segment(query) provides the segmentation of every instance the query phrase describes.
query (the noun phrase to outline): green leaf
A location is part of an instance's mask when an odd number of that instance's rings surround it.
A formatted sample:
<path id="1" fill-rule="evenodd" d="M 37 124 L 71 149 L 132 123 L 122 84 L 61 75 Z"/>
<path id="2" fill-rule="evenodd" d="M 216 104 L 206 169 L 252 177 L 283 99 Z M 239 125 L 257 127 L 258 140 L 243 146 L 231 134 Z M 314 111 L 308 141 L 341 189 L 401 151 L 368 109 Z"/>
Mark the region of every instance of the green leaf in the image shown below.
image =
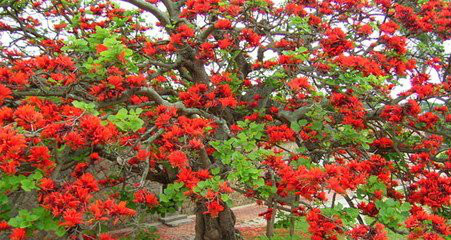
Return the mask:
<path id="1" fill-rule="evenodd" d="M 35 182 L 33 180 L 29 179 L 23 179 L 21 182 L 21 187 L 24 191 L 29 192 L 34 189 L 38 189 L 40 188 L 36 187 Z"/>
<path id="2" fill-rule="evenodd" d="M 139 109 L 127 111 L 127 109 L 123 108 L 121 108 L 117 113 L 116 115 L 112 115 L 108 116 L 108 120 L 110 121 L 117 126 L 120 130 L 125 131 L 131 131 L 135 132 L 140 129 L 144 125 L 144 121 L 143 120 L 139 118 L 139 115 L 142 111 L 142 109 Z"/>
<path id="3" fill-rule="evenodd" d="M 263 178 L 259 177 L 255 182 L 255 185 L 259 187 L 266 185 L 265 184 L 265 182 Z"/>
<path id="4" fill-rule="evenodd" d="M 314 130 L 318 131 L 322 129 L 323 125 L 321 121 L 317 121 L 313 122 L 311 129 Z"/>
<path id="5" fill-rule="evenodd" d="M 290 128 L 294 130 L 295 132 L 299 132 L 301 129 L 301 127 L 298 122 L 294 121 L 292 122 L 291 123 Z"/>
<path id="6" fill-rule="evenodd" d="M 218 175 L 220 172 L 220 168 L 218 167 L 214 168 L 213 168 L 210 170 L 213 175 Z"/>
<path id="7" fill-rule="evenodd" d="M 29 178 L 34 180 L 38 180 L 42 179 L 43 175 L 40 171 L 35 171 L 33 174 L 29 175 L 28 179 Z"/>

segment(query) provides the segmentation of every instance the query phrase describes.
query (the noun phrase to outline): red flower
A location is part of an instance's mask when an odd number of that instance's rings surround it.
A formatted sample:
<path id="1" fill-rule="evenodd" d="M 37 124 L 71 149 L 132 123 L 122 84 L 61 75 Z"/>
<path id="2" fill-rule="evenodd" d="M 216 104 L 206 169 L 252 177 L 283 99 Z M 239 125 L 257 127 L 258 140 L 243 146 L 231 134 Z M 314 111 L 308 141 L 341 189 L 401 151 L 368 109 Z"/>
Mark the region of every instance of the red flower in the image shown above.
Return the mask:
<path id="1" fill-rule="evenodd" d="M 287 125 L 283 124 L 285 125 L 277 126 L 269 126 L 265 129 L 269 137 L 270 142 L 283 142 L 294 141 L 295 137 L 295 132 L 290 128 Z"/>
<path id="2" fill-rule="evenodd" d="M 14 84 L 21 85 L 27 85 L 30 77 L 28 74 L 21 72 L 17 72 L 19 73 L 13 73 L 11 77 L 9 78 L 9 82 Z"/>
<path id="3" fill-rule="evenodd" d="M 38 129 L 42 127 L 44 123 L 44 118 L 42 114 L 36 111 L 34 106 L 30 105 L 23 105 L 18 108 L 15 112 L 15 121 L 21 126 L 28 130 L 34 130 Z"/>
<path id="4" fill-rule="evenodd" d="M 88 189 L 91 191 L 97 191 L 99 190 L 97 181 L 94 176 L 90 173 L 86 173 L 82 175 L 74 182 L 74 185 Z"/>
<path id="5" fill-rule="evenodd" d="M 199 181 L 199 179 L 193 171 L 187 168 L 182 168 L 177 176 L 178 180 L 178 181 L 183 182 L 187 188 L 191 189 L 192 188 L 196 186 Z"/>
<path id="6" fill-rule="evenodd" d="M 217 201 L 207 202 L 207 208 L 208 210 L 203 213 L 206 214 L 210 214 L 211 217 L 214 218 L 218 217 L 218 214 L 224 210 L 224 207 Z"/>
<path id="7" fill-rule="evenodd" d="M 426 124 L 426 128 L 431 128 L 438 122 L 439 118 L 438 116 L 431 112 L 428 112 L 424 114 L 419 116 L 418 121 Z"/>
<path id="8" fill-rule="evenodd" d="M 72 227 L 76 226 L 77 225 L 82 224 L 83 220 L 83 214 L 74 209 L 68 209 L 70 210 L 66 210 L 63 215 L 64 222 L 60 223 L 61 226 Z"/>
<path id="9" fill-rule="evenodd" d="M 141 203 L 151 208 L 157 206 L 159 203 L 158 199 L 154 194 L 150 192 L 146 189 L 142 189 L 135 192 L 133 201 L 137 203 Z"/>
<path id="10" fill-rule="evenodd" d="M 372 33 L 373 32 L 373 28 L 370 25 L 366 24 L 361 26 L 360 26 L 358 30 L 358 33 L 364 35 L 368 35 Z"/>
<path id="11" fill-rule="evenodd" d="M 55 184 L 53 180 L 49 178 L 42 178 L 40 181 L 40 185 L 39 185 L 42 190 L 46 191 L 50 191 L 54 189 L 55 188 Z"/>
<path id="12" fill-rule="evenodd" d="M 1 84 L 0 85 L 0 104 L 2 104 L 4 100 L 8 98 L 12 98 L 11 93 L 12 95 L 12 91 L 8 88 L 5 86 Z"/>
<path id="13" fill-rule="evenodd" d="M 231 21 L 227 19 L 219 19 L 214 25 L 215 28 L 222 29 L 230 29 L 232 26 Z"/>
<path id="14" fill-rule="evenodd" d="M 26 238 L 26 229 L 22 228 L 14 228 L 11 233 L 10 236 L 10 240 L 25 240 Z"/>
<path id="15" fill-rule="evenodd" d="M 103 233 L 99 235 L 99 240 L 117 240 L 117 239 L 112 237 L 111 235 L 106 233 Z M 146 0 L 149 1 L 155 1 L 156 3 L 156 0 Z"/>
<path id="16" fill-rule="evenodd" d="M 143 47 L 143 52 L 148 55 L 151 56 L 157 53 L 157 49 L 154 47 L 153 43 L 149 42 L 146 42 L 145 45 L 144 49 Z"/>
<path id="17" fill-rule="evenodd" d="M 310 89 L 311 87 L 310 83 L 309 83 L 307 78 L 303 77 L 299 77 L 301 78 L 296 78 L 289 81 L 287 85 L 294 91 L 298 91 L 302 89 Z"/>
<path id="18" fill-rule="evenodd" d="M 410 98 L 405 106 L 407 114 L 412 115 L 410 116 L 415 116 L 419 114 L 421 112 L 421 108 L 419 104 L 414 100 Z"/>
<path id="19" fill-rule="evenodd" d="M 204 145 L 200 139 L 194 138 L 190 140 L 189 143 L 190 147 L 194 149 L 200 149 L 204 147 Z"/>
<path id="20" fill-rule="evenodd" d="M 55 165 L 55 164 L 51 159 L 50 155 L 49 150 L 46 146 L 36 146 L 32 148 L 31 148 L 30 152 L 29 161 L 33 163 L 33 166 L 35 166 L 40 169 L 44 171 L 47 171 Z"/>
<path id="21" fill-rule="evenodd" d="M 104 51 L 108 50 L 108 46 L 107 48 L 106 46 L 102 44 L 98 44 L 97 46 L 96 44 L 96 50 L 97 54 L 98 54 Z"/>
<path id="22" fill-rule="evenodd" d="M 321 40 L 321 45 L 323 48 L 325 53 L 331 56 L 336 56 L 348 50 L 353 48 L 352 42 L 347 40 L 346 38 L 346 34 L 339 28 L 334 28 L 326 31 L 327 38 Z"/>
<path id="23" fill-rule="evenodd" d="M 10 226 L 7 221 L 2 220 L 1 222 L 0 220 L 0 231 L 8 230 L 10 227 Z"/>
<path id="24" fill-rule="evenodd" d="M 218 41 L 218 44 L 219 48 L 223 49 L 227 49 L 229 47 L 233 45 L 233 41 L 232 40 L 228 38 L 224 38 L 224 39 Z"/>
<path id="25" fill-rule="evenodd" d="M 389 148 L 393 147 L 393 142 L 392 140 L 388 138 L 383 137 L 373 141 L 374 142 L 370 145 L 372 145 L 376 147 L 383 148 Z"/>
<path id="26" fill-rule="evenodd" d="M 188 166 L 188 159 L 186 155 L 181 151 L 172 151 L 168 156 L 169 163 L 174 167 L 183 168 Z"/>
<path id="27" fill-rule="evenodd" d="M 396 30 L 400 29 L 399 28 L 399 25 L 392 21 L 388 21 L 380 25 L 380 30 L 383 32 L 390 34 L 394 34 Z"/>
<path id="28" fill-rule="evenodd" d="M 402 109 L 400 106 L 396 106 L 388 105 L 384 107 L 380 115 L 380 117 L 385 119 L 391 122 L 401 122 L 403 118 Z"/>
<path id="29" fill-rule="evenodd" d="M 251 29 L 246 28 L 242 30 L 241 33 L 243 37 L 250 45 L 254 47 L 259 45 L 261 37 Z"/>
<path id="30" fill-rule="evenodd" d="M 68 146 L 72 148 L 74 150 L 81 148 L 86 144 L 86 140 L 84 138 L 80 133 L 76 132 L 69 132 L 64 138 L 64 140 Z"/>
<path id="31" fill-rule="evenodd" d="M 342 232 L 341 228 L 341 220 L 339 219 L 336 220 L 332 218 L 327 218 L 322 215 L 320 209 L 312 209 L 307 215 L 306 219 L 309 225 L 309 230 L 313 235 L 311 239 L 313 240 L 328 239 L 336 239 L 336 234 Z"/>
<path id="32" fill-rule="evenodd" d="M 135 86 L 143 86 L 145 84 L 146 80 L 145 76 L 141 75 L 136 75 L 138 76 L 128 76 L 126 79 L 126 80 L 130 85 Z"/>
<path id="33" fill-rule="evenodd" d="M 186 24 L 182 24 L 184 25 L 180 25 L 177 29 L 177 31 L 180 35 L 181 33 L 181 36 L 185 38 L 192 37 L 193 37 L 195 33 L 194 30 L 187 25 Z"/>

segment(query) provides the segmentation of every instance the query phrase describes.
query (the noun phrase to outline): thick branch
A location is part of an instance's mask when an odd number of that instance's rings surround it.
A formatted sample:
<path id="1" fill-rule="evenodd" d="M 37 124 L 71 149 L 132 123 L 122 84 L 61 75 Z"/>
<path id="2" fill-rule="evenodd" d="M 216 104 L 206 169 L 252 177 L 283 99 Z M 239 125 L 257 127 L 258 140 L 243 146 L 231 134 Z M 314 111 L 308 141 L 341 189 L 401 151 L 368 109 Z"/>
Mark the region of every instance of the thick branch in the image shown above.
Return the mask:
<path id="1" fill-rule="evenodd" d="M 169 24 L 170 23 L 170 19 L 169 18 L 165 13 L 161 12 L 158 8 L 154 6 L 149 3 L 139 0 L 121 0 L 127 2 L 141 9 L 151 13 L 153 15 L 161 22 L 164 26 Z"/>

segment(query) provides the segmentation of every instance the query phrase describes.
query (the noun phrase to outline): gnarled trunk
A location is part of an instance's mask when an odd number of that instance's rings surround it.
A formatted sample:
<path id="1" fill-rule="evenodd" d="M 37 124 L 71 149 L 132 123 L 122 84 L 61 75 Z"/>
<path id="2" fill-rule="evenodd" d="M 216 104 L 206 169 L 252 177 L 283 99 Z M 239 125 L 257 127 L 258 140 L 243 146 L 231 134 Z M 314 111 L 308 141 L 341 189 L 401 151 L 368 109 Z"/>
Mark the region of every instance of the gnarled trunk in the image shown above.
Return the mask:
<path id="1" fill-rule="evenodd" d="M 208 214 L 203 213 L 207 210 L 203 202 L 197 203 L 196 212 L 195 240 L 236 240 L 241 239 L 239 232 L 235 227 L 236 220 L 233 211 L 229 207 L 225 206 L 223 211 L 219 213 L 218 217 L 213 218 Z"/>

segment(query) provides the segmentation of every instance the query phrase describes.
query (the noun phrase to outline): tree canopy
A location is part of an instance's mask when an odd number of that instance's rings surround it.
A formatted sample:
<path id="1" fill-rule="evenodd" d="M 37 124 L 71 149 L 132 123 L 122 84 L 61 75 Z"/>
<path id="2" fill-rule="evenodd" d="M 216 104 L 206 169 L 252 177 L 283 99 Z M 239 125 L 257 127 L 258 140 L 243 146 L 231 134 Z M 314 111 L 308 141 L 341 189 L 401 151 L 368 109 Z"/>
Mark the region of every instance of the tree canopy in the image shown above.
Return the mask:
<path id="1" fill-rule="evenodd" d="M 303 218 L 309 225 L 308 232 L 310 239 L 389 239 L 390 234 L 411 239 L 451 239 L 451 101 L 451 53 L 445 46 L 451 37 L 451 2 L 444 0 L 294 0 L 287 1 L 253 0 L 0 0 L 0 236 L 4 239 L 117 239 L 107 232 L 131 218 L 138 229 L 141 213 L 164 214 L 172 213 L 186 201 L 194 201 L 196 208 L 196 240 L 239 239 L 241 234 L 234 228 L 233 199 L 230 193 L 237 193 L 269 208 L 261 216 L 267 219 L 267 236 L 272 236 L 276 214 L 292 228 L 296 221 Z M 154 193 L 148 189 L 150 180 L 164 185 L 163 193 Z"/>

